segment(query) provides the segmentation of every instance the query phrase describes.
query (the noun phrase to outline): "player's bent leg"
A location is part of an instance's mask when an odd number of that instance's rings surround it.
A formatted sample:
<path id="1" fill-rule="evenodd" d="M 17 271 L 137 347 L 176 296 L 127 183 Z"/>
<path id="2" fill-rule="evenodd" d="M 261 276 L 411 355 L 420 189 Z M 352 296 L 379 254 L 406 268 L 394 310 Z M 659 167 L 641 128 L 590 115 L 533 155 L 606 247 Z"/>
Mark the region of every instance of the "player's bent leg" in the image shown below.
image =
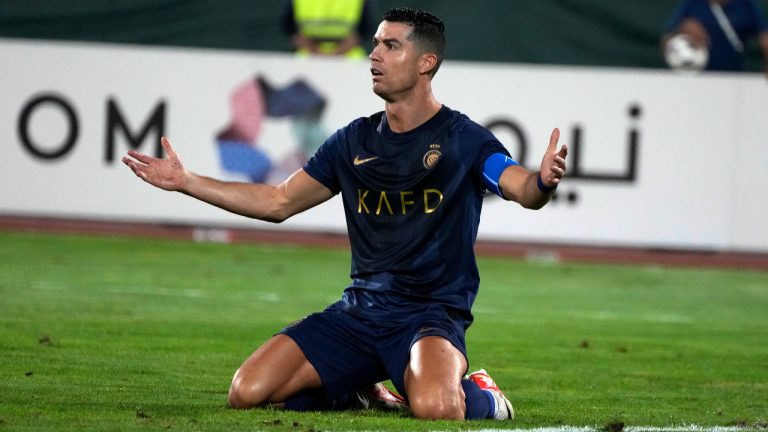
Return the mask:
<path id="1" fill-rule="evenodd" d="M 461 382 L 462 377 L 467 368 L 466 360 L 463 354 L 450 342 L 446 339 L 438 336 L 428 336 L 418 340 L 411 349 L 409 362 L 404 375 L 404 383 L 410 407 L 415 417 L 425 419 L 465 419 L 465 396 Z"/>
<path id="2" fill-rule="evenodd" d="M 229 392 L 229 404 L 235 408 L 250 408 L 262 406 L 268 403 L 279 403 L 300 392 L 321 387 L 322 383 L 318 374 L 295 342 L 287 336 L 278 334 L 257 349 L 242 365 L 235 373 Z"/>

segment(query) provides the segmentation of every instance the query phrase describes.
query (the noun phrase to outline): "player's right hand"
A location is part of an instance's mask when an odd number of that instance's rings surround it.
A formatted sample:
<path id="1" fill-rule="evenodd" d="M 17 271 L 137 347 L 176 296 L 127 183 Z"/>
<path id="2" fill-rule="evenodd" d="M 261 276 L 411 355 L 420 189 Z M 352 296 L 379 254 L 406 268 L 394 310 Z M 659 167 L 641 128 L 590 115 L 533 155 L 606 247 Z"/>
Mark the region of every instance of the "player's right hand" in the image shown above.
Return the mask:
<path id="1" fill-rule="evenodd" d="M 139 178 L 152 185 L 165 190 L 174 191 L 183 190 L 188 173 L 180 158 L 173 148 L 170 142 L 166 137 L 161 137 L 161 144 L 166 154 L 166 158 L 162 159 L 149 156 L 130 149 L 126 157 L 122 157 L 122 162 L 130 168 Z"/>

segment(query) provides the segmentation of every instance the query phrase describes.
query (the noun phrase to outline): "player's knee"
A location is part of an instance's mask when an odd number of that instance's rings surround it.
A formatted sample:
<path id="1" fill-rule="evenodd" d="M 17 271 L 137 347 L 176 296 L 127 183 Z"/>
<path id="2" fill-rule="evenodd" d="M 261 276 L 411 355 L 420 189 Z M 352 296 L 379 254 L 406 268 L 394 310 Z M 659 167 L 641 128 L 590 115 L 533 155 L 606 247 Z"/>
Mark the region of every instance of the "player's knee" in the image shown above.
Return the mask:
<path id="1" fill-rule="evenodd" d="M 426 394 L 413 397 L 409 397 L 409 404 L 413 414 L 416 418 L 436 420 L 441 419 L 450 419 L 459 420 L 465 418 L 465 405 L 463 400 L 456 394 L 441 395 L 435 394 Z"/>
<path id="2" fill-rule="evenodd" d="M 257 381 L 248 380 L 236 373 L 233 379 L 229 390 L 228 399 L 229 405 L 234 408 L 243 409 L 256 407 L 264 405 L 268 400 L 269 395 L 266 388 Z"/>

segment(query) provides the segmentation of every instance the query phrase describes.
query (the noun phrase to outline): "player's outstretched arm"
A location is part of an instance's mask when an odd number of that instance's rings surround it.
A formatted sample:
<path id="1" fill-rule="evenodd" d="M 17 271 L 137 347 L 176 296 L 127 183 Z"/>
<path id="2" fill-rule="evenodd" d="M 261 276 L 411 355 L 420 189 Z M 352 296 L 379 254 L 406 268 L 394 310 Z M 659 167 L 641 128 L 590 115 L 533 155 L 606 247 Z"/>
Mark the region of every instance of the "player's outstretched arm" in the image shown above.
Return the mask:
<path id="1" fill-rule="evenodd" d="M 505 198 L 515 201 L 528 209 L 538 209 L 542 207 L 548 202 L 557 186 L 565 174 L 566 168 L 567 145 L 562 145 L 558 151 L 557 145 L 561 133 L 557 128 L 552 131 L 549 144 L 541 163 L 539 171 L 532 172 L 519 165 L 510 166 L 506 168 L 502 174 L 499 182 Z"/>
<path id="2" fill-rule="evenodd" d="M 156 187 L 170 191 L 178 191 L 228 211 L 252 218 L 273 222 L 281 222 L 291 216 L 332 198 L 331 191 L 300 169 L 282 183 L 276 186 L 261 184 L 226 182 L 198 175 L 187 170 L 168 139 L 163 137 L 161 143 L 167 155 L 165 159 L 156 158 L 131 150 L 122 160 L 139 178 Z"/>

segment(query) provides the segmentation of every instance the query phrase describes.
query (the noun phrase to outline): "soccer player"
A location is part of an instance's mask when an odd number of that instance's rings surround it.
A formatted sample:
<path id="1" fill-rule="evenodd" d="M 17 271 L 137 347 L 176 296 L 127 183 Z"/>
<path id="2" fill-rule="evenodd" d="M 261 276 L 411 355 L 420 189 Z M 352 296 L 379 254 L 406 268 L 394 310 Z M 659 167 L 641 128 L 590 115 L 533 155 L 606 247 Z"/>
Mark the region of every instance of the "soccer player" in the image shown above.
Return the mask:
<path id="1" fill-rule="evenodd" d="M 287 327 L 263 344 L 235 372 L 229 394 L 230 405 L 242 409 L 270 404 L 297 410 L 347 408 L 359 396 L 373 402 L 386 402 L 386 393 L 378 382 L 389 379 L 405 398 L 414 416 L 426 419 L 508 419 L 514 416 L 512 405 L 484 370 L 465 376 L 468 370 L 464 333 L 472 321 L 471 307 L 479 289 L 479 277 L 473 251 L 484 193 L 489 191 L 534 210 L 546 204 L 564 175 L 567 146 L 557 147 L 560 132 L 555 128 L 538 171 L 529 171 L 511 159 L 508 152 L 488 130 L 435 100 L 430 84 L 443 59 L 445 47 L 444 25 L 437 17 L 422 11 L 400 8 L 387 11 L 377 30 L 369 57 L 373 92 L 384 100 L 385 111 L 355 120 L 330 136 L 306 165 L 277 186 L 219 181 L 188 172 L 166 137 L 161 141 L 168 158 L 159 160 L 131 150 L 123 160 L 138 177 L 155 186 L 188 195 L 237 214 L 277 223 L 341 194 L 346 216 L 352 255 L 351 282 L 338 302 Z"/>

